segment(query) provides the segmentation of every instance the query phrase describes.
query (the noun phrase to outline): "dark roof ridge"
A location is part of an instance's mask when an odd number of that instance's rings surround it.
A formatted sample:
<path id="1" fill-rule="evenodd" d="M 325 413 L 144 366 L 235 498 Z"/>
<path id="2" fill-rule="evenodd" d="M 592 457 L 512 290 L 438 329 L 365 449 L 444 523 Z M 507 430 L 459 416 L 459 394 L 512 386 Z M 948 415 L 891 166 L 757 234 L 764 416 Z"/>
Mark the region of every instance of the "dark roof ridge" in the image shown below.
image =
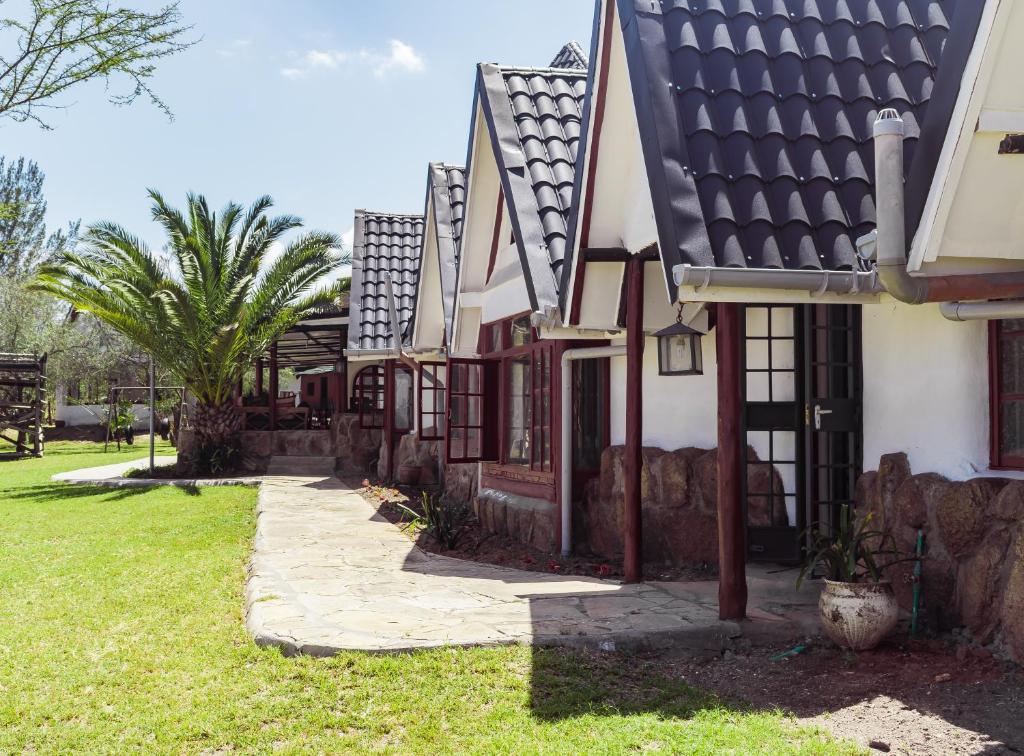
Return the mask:
<path id="1" fill-rule="evenodd" d="M 386 211 L 373 210 L 362 208 L 355 209 L 355 214 L 360 214 L 364 216 L 377 216 L 399 218 L 422 218 L 423 216 L 422 212 L 417 213 L 415 212 L 406 213 L 402 212 L 398 213 Z"/>
<path id="2" fill-rule="evenodd" d="M 520 66 L 490 62 L 484 62 L 479 64 L 479 66 L 492 66 L 504 73 L 527 73 L 550 74 L 569 75 L 581 78 L 586 78 L 588 70 L 576 68 L 531 67 L 529 66 Z"/>

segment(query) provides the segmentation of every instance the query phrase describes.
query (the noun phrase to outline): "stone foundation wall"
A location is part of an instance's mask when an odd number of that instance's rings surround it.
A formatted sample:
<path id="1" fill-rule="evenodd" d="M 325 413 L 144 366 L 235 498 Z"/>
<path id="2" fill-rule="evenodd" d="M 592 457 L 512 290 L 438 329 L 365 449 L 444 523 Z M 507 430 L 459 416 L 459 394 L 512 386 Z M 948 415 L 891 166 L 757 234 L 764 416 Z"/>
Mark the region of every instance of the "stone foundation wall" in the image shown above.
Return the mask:
<path id="1" fill-rule="evenodd" d="M 417 434 L 410 434 L 403 435 L 399 441 L 394 468 L 396 478 L 401 479 L 401 468 L 410 468 L 418 471 L 419 485 L 431 486 L 439 484 L 439 457 L 443 458 L 444 450 L 442 441 L 433 440 L 421 441 Z M 386 450 L 382 450 L 379 475 L 383 477 Z"/>
<path id="2" fill-rule="evenodd" d="M 1019 663 L 1024 663 L 1024 482 L 985 477 L 957 483 L 933 473 L 913 474 L 905 453 L 883 455 L 878 470 L 864 474 L 858 483 L 857 501 L 860 515 L 872 513 L 876 528 L 891 531 L 901 552 L 914 553 L 918 528 L 923 529 L 927 555 L 922 564 L 923 617 L 927 626 L 940 631 L 963 626 L 978 644 L 994 646 Z M 913 562 L 906 562 L 892 566 L 888 571 L 902 608 L 911 609 Z"/>
<path id="3" fill-rule="evenodd" d="M 456 463 L 444 465 L 442 469 L 442 486 L 446 496 L 453 501 L 465 504 L 472 504 L 477 496 L 479 483 L 478 474 L 479 466 L 475 463 Z"/>
<path id="4" fill-rule="evenodd" d="M 558 507 L 555 503 L 490 489 L 482 489 L 473 500 L 473 509 L 482 526 L 486 531 L 517 540 L 543 552 L 554 554 L 558 549 L 557 530 Z"/>
<path id="5" fill-rule="evenodd" d="M 363 429 L 359 427 L 359 415 L 348 413 L 332 415 L 331 431 L 334 437 L 334 447 L 338 462 L 338 470 L 345 474 L 364 476 L 369 475 L 376 471 L 381 449 L 382 431 L 375 429 Z"/>
<path id="6" fill-rule="evenodd" d="M 645 446 L 641 476 L 643 558 L 645 563 L 676 566 L 695 566 L 718 561 L 717 504 L 717 453 L 715 449 L 686 448 L 670 451 Z M 624 483 L 623 446 L 612 446 L 602 453 L 600 476 L 589 481 L 584 492 L 582 505 L 574 507 L 573 531 L 577 549 L 598 556 L 617 560 L 622 558 L 623 550 Z M 777 471 L 766 465 L 751 465 L 748 469 L 749 511 L 751 524 L 785 526 L 790 525 L 784 508 L 778 507 L 770 519 L 766 498 L 752 495 L 771 491 L 780 496 L 783 492 L 783 485 Z M 759 461 L 753 450 L 748 448 L 748 458 L 753 462 Z"/>

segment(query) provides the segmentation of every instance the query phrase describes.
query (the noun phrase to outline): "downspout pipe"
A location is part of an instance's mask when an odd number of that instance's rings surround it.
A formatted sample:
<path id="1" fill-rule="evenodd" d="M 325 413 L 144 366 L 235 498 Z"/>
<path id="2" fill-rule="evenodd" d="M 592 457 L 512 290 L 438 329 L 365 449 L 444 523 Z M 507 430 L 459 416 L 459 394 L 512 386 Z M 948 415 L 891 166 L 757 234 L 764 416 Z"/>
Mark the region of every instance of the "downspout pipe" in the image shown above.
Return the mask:
<path id="1" fill-rule="evenodd" d="M 572 439 L 572 394 L 571 363 L 576 360 L 595 359 L 622 356 L 626 355 L 626 345 L 569 349 L 563 352 L 561 359 L 561 445 L 560 473 L 561 477 L 561 555 L 566 558 L 571 554 L 572 544 L 571 524 L 572 520 L 572 474 L 573 470 Z"/>
<path id="2" fill-rule="evenodd" d="M 949 320 L 960 322 L 979 320 L 996 320 L 1024 318 L 1024 300 L 1002 300 L 1000 301 L 966 302 L 942 302 L 939 308 L 942 315 Z"/>
<path id="3" fill-rule="evenodd" d="M 880 281 L 887 292 L 897 300 L 910 304 L 1022 297 L 1024 293 L 1024 273 L 1019 272 L 925 277 L 911 275 L 907 268 L 907 250 L 904 181 L 904 122 L 895 109 L 884 109 L 879 114 L 873 126 L 876 182 L 876 270 Z"/>

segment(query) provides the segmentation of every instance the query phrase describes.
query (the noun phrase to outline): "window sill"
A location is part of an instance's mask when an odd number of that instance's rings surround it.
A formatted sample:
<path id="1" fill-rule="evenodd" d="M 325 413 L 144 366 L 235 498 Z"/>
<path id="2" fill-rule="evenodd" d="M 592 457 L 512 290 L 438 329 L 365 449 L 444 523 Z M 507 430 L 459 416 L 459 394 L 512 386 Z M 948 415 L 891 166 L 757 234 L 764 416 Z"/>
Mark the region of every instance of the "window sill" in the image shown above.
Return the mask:
<path id="1" fill-rule="evenodd" d="M 976 478 L 1001 478 L 1011 480 L 1024 480 L 1024 469 L 998 469 L 986 468 L 988 469 L 977 470 L 969 477 Z"/>

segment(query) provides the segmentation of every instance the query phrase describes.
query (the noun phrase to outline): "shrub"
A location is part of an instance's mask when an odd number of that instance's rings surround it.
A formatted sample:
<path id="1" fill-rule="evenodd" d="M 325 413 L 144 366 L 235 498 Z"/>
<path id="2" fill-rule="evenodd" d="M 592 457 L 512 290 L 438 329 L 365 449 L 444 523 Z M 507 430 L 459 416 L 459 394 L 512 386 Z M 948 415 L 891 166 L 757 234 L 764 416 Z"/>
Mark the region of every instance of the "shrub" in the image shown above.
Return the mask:
<path id="1" fill-rule="evenodd" d="M 438 497 L 423 491 L 421 499 L 422 514 L 403 504 L 397 505 L 404 514 L 410 516 L 412 525 L 421 528 L 437 540 L 444 548 L 451 550 L 455 548 L 461 534 L 462 527 L 468 517 L 468 507 L 464 504 L 453 501 L 445 497 Z"/>
<path id="2" fill-rule="evenodd" d="M 208 442 L 198 445 L 193 462 L 196 472 L 201 475 L 207 475 L 217 477 L 233 474 L 240 468 L 243 457 L 241 447 L 237 442 Z"/>

